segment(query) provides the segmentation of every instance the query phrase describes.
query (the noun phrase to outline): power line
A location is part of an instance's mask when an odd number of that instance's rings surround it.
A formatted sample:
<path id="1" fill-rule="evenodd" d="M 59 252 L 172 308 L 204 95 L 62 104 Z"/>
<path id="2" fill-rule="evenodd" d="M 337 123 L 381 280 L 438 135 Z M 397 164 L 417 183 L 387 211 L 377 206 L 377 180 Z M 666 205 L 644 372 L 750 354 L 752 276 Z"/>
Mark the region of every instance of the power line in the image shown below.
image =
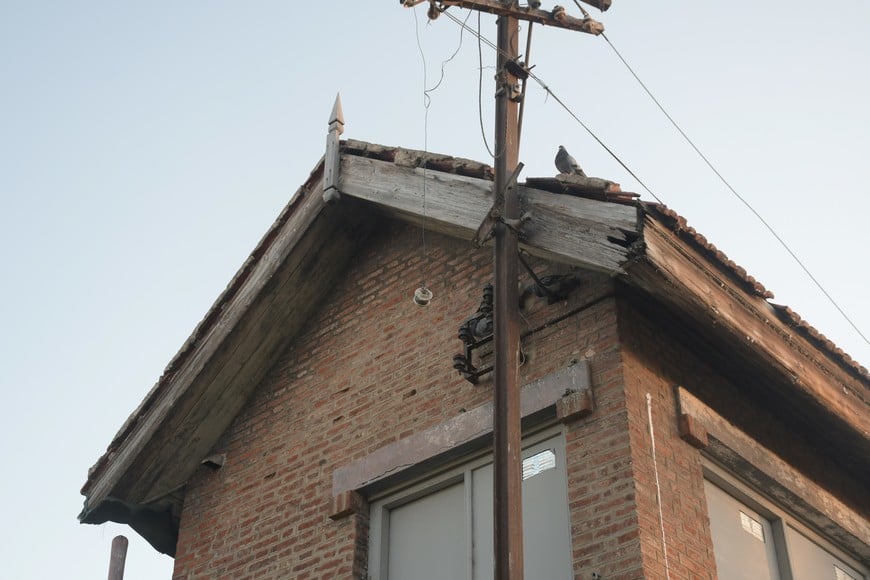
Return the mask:
<path id="1" fill-rule="evenodd" d="M 555 93 L 540 77 L 528 70 L 529 76 L 569 114 L 605 151 L 637 181 L 650 195 L 660 203 L 664 203 L 628 166 L 612 149 L 605 144 L 589 126 L 585 124 L 573 110 L 561 99 Z M 469 28 L 461 21 L 450 13 L 445 11 L 443 14 L 447 15 L 450 19 L 476 36 L 478 40 L 483 42 L 492 48 L 497 52 L 501 52 L 498 47 L 479 32 Z M 492 153 L 487 146 L 488 151 L 492 156 Z"/>
<path id="2" fill-rule="evenodd" d="M 684 139 L 725 186 L 745 207 L 749 209 L 792 258 L 846 321 L 866 343 L 870 344 L 868 339 L 812 273 L 804 263 L 774 229 L 746 199 L 738 193 L 735 189 L 718 170 L 667 111 L 605 34 L 600 34 L 605 40 L 619 59 L 654 103 Z"/>
<path id="3" fill-rule="evenodd" d="M 773 228 L 752 206 L 744 197 L 739 194 L 694 143 L 664 108 L 604 33 L 601 34 L 617 56 L 661 111 L 681 135 L 732 194 L 748 208 L 788 253 L 826 298 L 836 309 L 844 319 L 866 343 L 870 344 L 868 339 L 831 295 L 803 262 Z M 647 192 L 660 203 L 665 204 L 575 113 L 571 109 L 565 102 L 561 100 L 543 80 L 529 70 L 529 77 L 536 81 L 547 94 L 552 96 L 554 100 L 610 154 Z M 496 51 L 500 52 L 497 46 L 481 35 L 479 31 L 468 30 Z M 468 29 L 465 24 L 446 11 L 442 13 L 464 28 Z"/>

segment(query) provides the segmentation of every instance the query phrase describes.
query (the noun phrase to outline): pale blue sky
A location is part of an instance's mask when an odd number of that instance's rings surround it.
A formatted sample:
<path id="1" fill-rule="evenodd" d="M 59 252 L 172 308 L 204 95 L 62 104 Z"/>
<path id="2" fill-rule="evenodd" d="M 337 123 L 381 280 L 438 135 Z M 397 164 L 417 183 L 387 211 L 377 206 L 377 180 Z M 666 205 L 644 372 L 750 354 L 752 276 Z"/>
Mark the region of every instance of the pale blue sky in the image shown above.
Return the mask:
<path id="1" fill-rule="evenodd" d="M 313 2 L 199 0 L 147 2 L 0 0 L 0 255 L 5 272 L 0 298 L 3 427 L 0 444 L 5 470 L 0 485 L 7 509 L 0 540 L 4 578 L 104 578 L 112 536 L 124 531 L 131 539 L 126 580 L 169 578 L 172 564 L 121 526 L 79 526 L 80 488 L 88 470 L 323 153 L 327 118 L 336 92 L 341 91 L 347 123 L 345 137 L 416 148 L 424 147 L 423 72 L 415 37 L 415 17 L 394 0 Z M 846 0 L 833 4 L 779 0 L 758 3 L 615 0 L 611 11 L 599 17 L 612 41 L 704 152 L 793 248 L 866 335 L 870 330 L 866 221 L 870 211 L 865 170 L 870 149 L 870 2 Z M 848 326 L 788 256 L 685 145 L 600 38 L 536 26 L 532 50 L 535 72 L 671 207 L 802 316 L 867 366 L 870 347 Z M 531 84 L 521 154 L 527 176 L 552 175 L 556 146 L 564 143 L 590 174 L 619 181 L 627 191 L 643 191 L 556 103 Z M 488 161 L 478 125 L 477 43 L 466 33 L 460 55 L 446 67 L 445 81 L 432 95 L 428 131 L 429 150 Z M 460 29 L 445 17 L 427 26 L 421 6 L 419 26 L 432 86 L 444 59 L 456 48 Z M 493 69 L 484 69 L 484 122 L 491 133 Z M 483 34 L 495 39 L 493 19 L 483 17 Z M 484 65 L 491 67 L 495 55 L 484 45 Z"/>

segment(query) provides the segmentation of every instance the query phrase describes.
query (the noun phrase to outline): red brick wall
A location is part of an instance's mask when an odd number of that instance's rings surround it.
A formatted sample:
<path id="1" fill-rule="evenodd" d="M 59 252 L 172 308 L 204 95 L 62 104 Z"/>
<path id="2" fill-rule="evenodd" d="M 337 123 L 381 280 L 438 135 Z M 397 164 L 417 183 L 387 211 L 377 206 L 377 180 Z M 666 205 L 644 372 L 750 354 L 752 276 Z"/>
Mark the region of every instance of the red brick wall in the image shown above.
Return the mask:
<path id="1" fill-rule="evenodd" d="M 641 547 L 646 578 L 666 578 L 666 567 L 656 492 L 656 466 L 661 490 L 663 523 L 667 547 L 667 570 L 671 579 L 715 578 L 715 564 L 703 485 L 702 453 L 679 437 L 675 387 L 682 386 L 704 401 L 733 424 L 785 461 L 847 503 L 856 504 L 866 497 L 862 484 L 846 473 L 812 442 L 801 439 L 801 435 L 784 423 L 779 410 L 765 407 L 763 399 L 752 400 L 761 384 L 736 384 L 711 365 L 695 345 L 688 343 L 678 321 L 649 307 L 638 309 L 627 292 L 619 301 L 619 334 L 621 338 L 622 371 L 625 378 L 625 397 L 631 441 L 631 461 L 634 474 Z M 655 437 L 656 460 L 654 465 L 646 394 L 651 396 L 652 418 Z"/>
<path id="2" fill-rule="evenodd" d="M 350 270 L 283 356 L 215 449 L 227 455 L 225 466 L 213 472 L 203 467 L 188 485 L 182 516 L 174 578 L 358 578 L 366 567 L 367 523 L 365 516 L 331 520 L 333 469 L 408 435 L 439 423 L 491 399 L 490 377 L 473 387 L 452 369 L 452 355 L 461 350 L 457 327 L 478 309 L 484 284 L 491 279 L 491 249 L 474 250 L 466 243 L 427 233 L 427 256 L 423 257 L 419 230 L 387 223 L 360 251 Z M 641 578 L 641 540 L 636 527 L 628 419 L 625 403 L 612 283 L 606 276 L 587 275 L 583 286 L 566 301 L 551 305 L 534 297 L 523 311 L 522 330 L 540 329 L 523 343 L 528 362 L 521 369 L 523 384 L 584 358 L 590 361 L 597 411 L 565 427 L 569 461 L 569 496 L 577 577 L 588 578 L 591 571 L 598 571 L 608 578 Z M 425 280 L 436 296 L 429 308 L 418 308 L 411 300 L 414 289 Z M 552 273 L 552 269 L 537 263 L 538 273 Z"/>
<path id="3" fill-rule="evenodd" d="M 692 355 L 676 345 L 671 334 L 642 315 L 625 301 L 620 301 L 619 324 L 623 347 L 623 367 L 631 449 L 631 459 L 635 478 L 637 509 L 645 575 L 649 579 L 663 578 L 692 580 L 716 577 L 703 484 L 701 453 L 680 438 L 677 427 L 675 388 L 678 384 L 702 382 L 710 377 L 685 373 L 686 368 L 699 368 L 699 364 Z M 662 517 L 660 521 L 656 479 L 657 474 L 661 497 Z M 649 427 L 651 413 L 656 453 L 653 457 L 653 439 Z M 647 394 L 651 397 L 648 407 Z"/>

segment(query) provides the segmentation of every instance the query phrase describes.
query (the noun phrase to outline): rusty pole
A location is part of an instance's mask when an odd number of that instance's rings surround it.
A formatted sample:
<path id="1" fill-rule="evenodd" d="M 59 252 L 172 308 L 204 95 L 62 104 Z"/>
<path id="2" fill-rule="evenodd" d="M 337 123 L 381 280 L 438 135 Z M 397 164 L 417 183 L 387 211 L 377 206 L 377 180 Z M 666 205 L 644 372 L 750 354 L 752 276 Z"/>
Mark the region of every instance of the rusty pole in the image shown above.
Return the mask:
<path id="1" fill-rule="evenodd" d="M 519 348 L 518 279 L 518 244 L 516 232 L 502 223 L 496 223 L 495 230 L 494 270 L 494 343 L 495 354 L 494 377 L 494 536 L 495 580 L 523 580 L 523 543 L 522 538 L 520 393 L 518 383 Z M 518 164 L 518 129 L 517 78 L 506 68 L 506 63 L 518 57 L 518 19 L 512 16 L 500 16 L 498 22 L 498 45 L 495 135 L 495 153 L 494 197 L 504 194 L 503 218 L 509 219 L 519 218 L 519 206 L 515 187 L 507 188 L 509 177 Z M 507 6 L 515 5 L 516 0 L 504 0 Z"/>
<path id="2" fill-rule="evenodd" d="M 119 535 L 114 538 L 112 542 L 108 576 L 108 580 L 123 580 L 125 568 L 126 555 L 128 546 L 128 540 L 124 535 Z"/>

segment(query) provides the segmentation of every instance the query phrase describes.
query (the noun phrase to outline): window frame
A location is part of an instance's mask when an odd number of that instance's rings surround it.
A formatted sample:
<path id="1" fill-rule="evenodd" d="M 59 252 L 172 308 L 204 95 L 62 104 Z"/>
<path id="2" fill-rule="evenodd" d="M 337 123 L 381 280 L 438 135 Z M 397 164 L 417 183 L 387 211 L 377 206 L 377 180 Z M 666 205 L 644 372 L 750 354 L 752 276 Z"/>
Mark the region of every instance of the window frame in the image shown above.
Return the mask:
<path id="1" fill-rule="evenodd" d="M 704 479 L 766 518 L 771 524 L 775 555 L 781 580 L 793 580 L 792 561 L 790 554 L 793 550 L 789 543 L 787 529 L 791 528 L 811 541 L 862 575 L 862 580 L 870 580 L 870 569 L 859 560 L 819 532 L 805 524 L 800 518 L 769 496 L 710 458 L 706 456 L 702 458 L 702 469 Z"/>
<path id="2" fill-rule="evenodd" d="M 446 465 L 408 481 L 404 481 L 372 495 L 369 500 L 368 580 L 379 580 L 384 577 L 383 563 L 389 561 L 389 511 L 459 483 L 464 483 L 465 505 L 471 507 L 473 500 L 472 472 L 493 462 L 493 452 L 491 444 L 459 457 Z M 557 439 L 567 467 L 567 455 L 565 433 L 562 425 L 554 425 L 523 435 L 521 447 L 523 452 L 532 447 L 551 439 Z M 468 578 L 473 578 L 474 569 L 472 541 L 468 541 L 466 548 L 466 565 Z M 470 534 L 473 527 L 473 509 L 466 509 L 465 518 L 466 529 Z M 568 515 L 568 533 L 571 533 L 570 512 L 566 496 L 566 508 Z"/>

